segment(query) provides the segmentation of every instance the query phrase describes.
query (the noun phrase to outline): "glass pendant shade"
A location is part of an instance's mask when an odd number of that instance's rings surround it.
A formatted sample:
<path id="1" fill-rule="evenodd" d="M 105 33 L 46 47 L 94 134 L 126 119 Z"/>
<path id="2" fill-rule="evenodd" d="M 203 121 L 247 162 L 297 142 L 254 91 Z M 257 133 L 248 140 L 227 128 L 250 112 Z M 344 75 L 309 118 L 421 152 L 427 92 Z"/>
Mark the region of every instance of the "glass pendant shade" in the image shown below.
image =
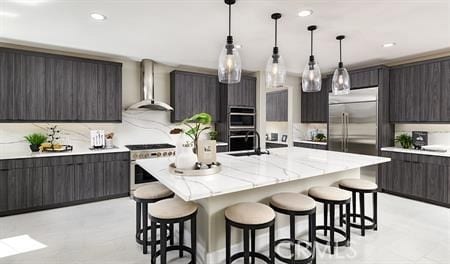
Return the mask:
<path id="1" fill-rule="evenodd" d="M 319 65 L 314 61 L 310 61 L 305 67 L 302 76 L 302 88 L 303 92 L 319 92 L 321 89 L 321 81 L 322 81 L 320 69 Z"/>
<path id="2" fill-rule="evenodd" d="M 241 74 L 242 68 L 241 61 L 239 53 L 237 49 L 233 47 L 231 48 L 228 43 L 222 50 L 219 57 L 218 74 L 219 82 L 224 83 L 232 84 L 240 82 L 241 78 Z"/>
<path id="3" fill-rule="evenodd" d="M 286 75 L 286 70 L 283 58 L 279 55 L 277 55 L 278 57 L 276 60 L 272 57 L 275 55 L 272 55 L 268 60 L 266 66 L 266 88 L 280 88 L 284 86 Z"/>
<path id="4" fill-rule="evenodd" d="M 332 91 L 334 95 L 340 95 L 349 94 L 350 90 L 350 78 L 347 70 L 343 67 L 338 67 L 334 72 L 332 80 Z"/>

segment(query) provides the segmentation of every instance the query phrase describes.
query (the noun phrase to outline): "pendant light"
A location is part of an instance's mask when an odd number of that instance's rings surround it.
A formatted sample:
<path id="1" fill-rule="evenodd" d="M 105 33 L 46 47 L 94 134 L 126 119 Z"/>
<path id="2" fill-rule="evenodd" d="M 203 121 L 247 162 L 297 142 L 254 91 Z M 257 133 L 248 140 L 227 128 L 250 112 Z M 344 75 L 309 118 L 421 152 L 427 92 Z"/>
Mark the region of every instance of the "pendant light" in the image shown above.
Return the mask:
<path id="1" fill-rule="evenodd" d="M 283 58 L 279 54 L 279 50 L 277 44 L 277 20 L 281 18 L 282 15 L 279 13 L 272 13 L 271 18 L 275 20 L 275 43 L 272 56 L 268 60 L 266 66 L 266 88 L 279 88 L 283 87 L 284 83 L 285 83 L 286 71 Z"/>
<path id="2" fill-rule="evenodd" d="M 233 43 L 233 38 L 231 35 L 231 5 L 235 4 L 236 0 L 226 0 L 224 1 L 228 6 L 229 11 L 228 30 L 229 30 L 226 43 L 219 56 L 218 73 L 219 82 L 228 84 L 239 83 L 241 78 L 241 71 L 242 69 L 240 57 L 238 50 L 235 47 Z"/>
<path id="3" fill-rule="evenodd" d="M 338 64 L 338 68 L 334 71 L 332 82 L 332 91 L 334 95 L 340 95 L 349 94 L 350 90 L 350 78 L 347 70 L 344 68 L 342 60 L 342 40 L 346 38 L 345 37 L 344 35 L 340 35 L 335 38 L 339 40 L 340 54 L 340 60 Z"/>
<path id="4" fill-rule="evenodd" d="M 313 53 L 313 31 L 317 29 L 317 26 L 313 25 L 307 27 L 308 31 L 312 32 L 311 33 L 311 55 L 310 55 L 308 64 L 305 67 L 302 76 L 302 88 L 303 92 L 319 92 L 321 89 L 321 74 L 319 66 L 315 60 Z"/>

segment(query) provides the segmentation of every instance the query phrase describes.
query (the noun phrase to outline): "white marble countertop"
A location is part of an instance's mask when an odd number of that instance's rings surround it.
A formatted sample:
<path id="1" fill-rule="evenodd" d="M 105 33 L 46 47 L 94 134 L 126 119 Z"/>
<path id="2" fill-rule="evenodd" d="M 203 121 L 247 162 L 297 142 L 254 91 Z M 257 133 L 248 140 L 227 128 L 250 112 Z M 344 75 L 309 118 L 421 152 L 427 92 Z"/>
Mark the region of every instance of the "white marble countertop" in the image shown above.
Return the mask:
<path id="1" fill-rule="evenodd" d="M 312 144 L 323 145 L 327 145 L 327 142 L 321 142 L 309 140 L 304 140 L 296 139 L 292 141 L 300 143 Z"/>
<path id="2" fill-rule="evenodd" d="M 446 157 L 450 157 L 450 153 L 449 151 L 445 152 L 439 152 L 420 150 L 410 149 L 406 149 L 398 147 L 385 147 L 381 148 L 381 151 L 397 152 L 415 154 L 426 155 L 439 156 Z"/>
<path id="3" fill-rule="evenodd" d="M 288 146 L 288 143 L 287 142 L 283 142 L 280 140 L 276 141 L 266 140 L 266 143 L 269 143 L 280 144 Z"/>
<path id="4" fill-rule="evenodd" d="M 216 146 L 228 146 L 228 143 L 226 142 L 217 141 L 216 144 Z"/>
<path id="5" fill-rule="evenodd" d="M 24 152 L 11 152 L 9 153 L 4 151 L 0 152 L 0 160 L 12 159 L 31 158 L 40 158 L 60 156 L 76 155 L 97 154 L 111 153 L 124 152 L 129 152 L 129 149 L 125 147 L 117 147 L 109 149 L 91 150 L 87 147 L 74 147 L 73 151 L 63 152 L 40 152 L 34 153 L 30 151 Z"/>
<path id="6" fill-rule="evenodd" d="M 337 152 L 297 147 L 287 148 L 270 149 L 271 155 L 233 157 L 224 152 L 217 155 L 218 161 L 222 163 L 222 171 L 218 174 L 207 176 L 179 176 L 170 174 L 168 167 L 170 163 L 174 162 L 174 157 L 156 159 L 138 160 L 137 163 L 185 201 L 196 200 L 265 186 L 323 175 L 373 165 L 391 161 L 388 158 Z"/>

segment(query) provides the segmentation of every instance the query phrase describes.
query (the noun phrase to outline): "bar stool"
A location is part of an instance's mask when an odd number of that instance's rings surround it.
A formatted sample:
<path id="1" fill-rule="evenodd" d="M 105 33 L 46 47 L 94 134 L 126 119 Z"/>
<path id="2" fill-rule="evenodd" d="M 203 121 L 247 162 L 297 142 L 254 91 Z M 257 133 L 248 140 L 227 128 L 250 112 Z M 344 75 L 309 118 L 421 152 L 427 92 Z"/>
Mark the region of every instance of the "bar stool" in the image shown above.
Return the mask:
<path id="1" fill-rule="evenodd" d="M 156 241 L 157 224 L 160 224 L 160 250 L 156 250 L 157 243 L 151 243 L 151 264 L 155 264 L 157 256 L 160 256 L 160 264 L 166 264 L 167 251 L 179 250 L 179 257 L 182 258 L 184 252 L 190 253 L 191 257 L 190 264 L 196 264 L 196 217 L 198 209 L 198 204 L 191 202 L 186 202 L 178 198 L 172 198 L 170 199 L 166 199 L 149 205 L 149 217 L 151 221 L 151 241 Z M 175 245 L 167 246 L 167 225 L 172 225 L 177 223 L 179 226 L 179 244 Z M 184 226 L 186 221 L 190 221 L 191 247 L 184 246 Z"/>
<path id="2" fill-rule="evenodd" d="M 156 202 L 165 199 L 173 197 L 175 194 L 163 185 L 158 182 L 153 182 L 138 188 L 134 191 L 133 198 L 136 202 L 136 233 L 135 235 L 137 243 L 143 246 L 143 254 L 147 254 L 148 249 L 146 248 L 150 245 L 150 241 L 148 239 L 148 230 L 150 230 L 150 226 L 148 224 L 148 204 Z M 173 245 L 173 225 L 170 228 L 170 236 Z"/>
<path id="3" fill-rule="evenodd" d="M 279 239 L 275 241 L 275 247 L 282 243 L 289 242 L 290 246 L 291 257 L 290 259 L 282 257 L 275 251 L 275 257 L 279 260 L 285 263 L 296 264 L 316 263 L 315 248 L 315 228 L 316 208 L 315 201 L 311 198 L 305 195 L 297 193 L 279 193 L 271 197 L 270 206 L 278 213 L 289 215 L 290 219 L 290 238 Z M 295 216 L 303 216 L 307 215 L 309 219 L 309 228 L 308 232 L 310 245 L 304 241 L 296 239 L 295 232 Z M 311 254 L 311 256 L 305 259 L 295 260 L 295 246 L 296 244 L 308 250 Z"/>
<path id="4" fill-rule="evenodd" d="M 354 220 L 350 222 L 350 226 L 361 230 L 361 236 L 365 236 L 365 230 L 368 229 L 377 230 L 377 192 L 378 186 L 374 183 L 366 180 L 358 179 L 344 179 L 339 182 L 339 188 L 352 192 L 352 212 L 350 215 Z M 373 193 L 373 218 L 369 217 L 365 215 L 365 201 L 364 197 L 366 193 Z M 356 212 L 356 193 L 359 193 L 360 212 L 358 215 Z M 342 214 L 342 209 L 340 209 L 340 220 L 341 224 L 346 223 L 344 218 L 347 217 Z M 360 225 L 356 224 L 356 218 L 360 218 Z M 373 224 L 367 225 L 365 223 L 366 220 Z"/>
<path id="5" fill-rule="evenodd" d="M 268 206 L 260 203 L 253 203 L 247 202 L 245 203 L 239 203 L 225 209 L 226 231 L 226 264 L 230 264 L 235 260 L 243 257 L 244 261 L 244 264 L 248 264 L 251 256 L 251 263 L 255 263 L 255 257 L 269 264 L 274 263 L 274 235 L 275 211 Z M 255 251 L 255 230 L 269 228 L 269 257 Z M 243 230 L 243 252 L 238 252 L 231 256 L 231 228 L 232 226 Z M 251 232 L 251 249 L 249 249 L 249 239 L 250 235 L 249 232 Z"/>
<path id="6" fill-rule="evenodd" d="M 308 194 L 315 200 L 324 204 L 324 225 L 316 227 L 316 230 L 324 230 L 324 236 L 327 236 L 327 231 L 330 230 L 330 239 L 328 240 L 318 237 L 316 232 L 316 241 L 322 244 L 330 246 L 330 253 L 334 255 L 335 246 L 339 247 L 342 246 L 350 246 L 350 225 L 346 224 L 346 230 L 340 229 L 335 227 L 335 205 L 346 205 L 346 210 L 347 224 L 350 220 L 350 209 L 351 193 L 341 189 L 334 187 L 314 187 L 310 188 Z M 335 242 L 335 232 L 340 234 L 346 238 L 341 241 Z M 330 210 L 330 226 L 327 223 L 328 206 Z"/>

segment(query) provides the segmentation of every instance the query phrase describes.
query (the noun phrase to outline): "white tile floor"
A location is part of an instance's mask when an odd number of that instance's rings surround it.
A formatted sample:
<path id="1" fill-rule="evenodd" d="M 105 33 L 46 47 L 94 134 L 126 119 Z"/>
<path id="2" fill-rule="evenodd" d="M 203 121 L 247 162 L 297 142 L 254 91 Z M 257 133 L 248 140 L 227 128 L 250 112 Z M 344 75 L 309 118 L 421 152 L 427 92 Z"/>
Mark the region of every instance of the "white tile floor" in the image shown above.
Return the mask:
<path id="1" fill-rule="evenodd" d="M 134 202 L 127 198 L 113 200 L 77 206 L 0 218 L 0 260 L 0 264 L 54 264 L 58 263 L 71 264 L 128 264 L 149 263 L 149 255 L 144 256 L 134 240 L 135 212 Z M 422 203 L 384 194 L 379 194 L 379 228 L 378 232 L 368 231 L 365 238 L 360 237 L 357 230 L 352 230 L 352 244 L 350 248 L 338 248 L 334 256 L 329 255 L 323 247 L 319 246 L 318 259 L 317 263 L 349 264 L 355 263 L 362 264 L 420 264 L 437 263 L 446 264 L 450 263 L 450 210 L 445 208 Z M 11 251 L 1 240 L 2 239 L 26 235 L 47 247 L 6 257 L 1 257 Z M 187 263 L 186 259 L 172 263 Z M 22 247 L 21 251 L 27 251 Z"/>

